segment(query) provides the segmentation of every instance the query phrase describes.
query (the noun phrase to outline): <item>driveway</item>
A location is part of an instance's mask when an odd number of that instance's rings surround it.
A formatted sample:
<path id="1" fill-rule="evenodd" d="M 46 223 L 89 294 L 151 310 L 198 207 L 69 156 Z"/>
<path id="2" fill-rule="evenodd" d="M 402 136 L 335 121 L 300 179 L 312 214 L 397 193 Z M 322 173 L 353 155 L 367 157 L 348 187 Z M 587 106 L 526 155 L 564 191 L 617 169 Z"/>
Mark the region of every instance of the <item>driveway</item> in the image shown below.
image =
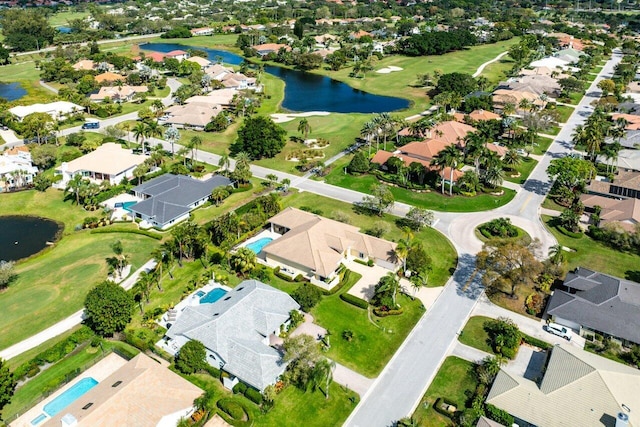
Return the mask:
<path id="1" fill-rule="evenodd" d="M 346 268 L 362 275 L 362 278 L 352 286 L 348 293 L 355 296 L 368 301 L 373 297 L 376 284 L 379 282 L 380 278 L 391 272 L 390 270 L 375 265 L 371 267 L 351 261 Z"/>

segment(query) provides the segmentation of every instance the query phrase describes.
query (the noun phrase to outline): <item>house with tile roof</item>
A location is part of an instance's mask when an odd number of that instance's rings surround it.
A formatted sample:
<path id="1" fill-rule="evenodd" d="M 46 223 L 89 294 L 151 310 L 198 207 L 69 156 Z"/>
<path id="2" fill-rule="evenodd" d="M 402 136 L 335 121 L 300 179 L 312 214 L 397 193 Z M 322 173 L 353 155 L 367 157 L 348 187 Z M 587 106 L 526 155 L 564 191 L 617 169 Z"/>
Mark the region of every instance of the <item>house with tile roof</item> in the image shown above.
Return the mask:
<path id="1" fill-rule="evenodd" d="M 145 93 L 149 90 L 147 86 L 136 86 L 125 85 L 121 86 L 105 86 L 101 87 L 98 93 L 94 93 L 89 96 L 90 100 L 100 102 L 108 98 L 114 102 L 122 103 L 131 101 L 137 93 Z"/>
<path id="2" fill-rule="evenodd" d="M 640 370 L 622 364 L 583 350 L 569 344 L 553 346 L 541 381 L 537 382 L 500 370 L 485 401 L 513 415 L 518 425 L 523 426 L 565 427 L 588 426 L 614 427 L 618 425 L 638 427 L 640 420 L 634 417 L 634 411 L 640 407 Z M 616 425 L 616 420 L 621 412 L 626 423 Z"/>
<path id="3" fill-rule="evenodd" d="M 271 340 L 279 335 L 282 327 L 290 322 L 290 312 L 301 308 L 288 294 L 256 280 L 245 280 L 215 302 L 186 306 L 166 332 L 165 337 L 167 347 L 179 350 L 189 340 L 197 340 L 203 343 L 207 353 L 206 360 L 210 365 L 227 373 L 228 377 L 223 380 L 226 387 L 231 388 L 240 381 L 262 392 L 269 385 L 274 384 L 286 368 L 282 352 L 270 345 Z"/>
<path id="4" fill-rule="evenodd" d="M 105 83 L 111 82 L 124 81 L 126 80 L 125 76 L 111 72 L 108 71 L 103 73 L 99 74 L 94 77 L 95 81 L 100 84 Z"/>
<path id="5" fill-rule="evenodd" d="M 607 197 L 620 199 L 627 198 L 631 198 L 640 199 L 640 172 L 625 170 L 619 170 L 612 181 L 604 179 L 595 179 L 590 182 L 587 188 L 587 192 L 590 194 L 595 194 Z"/>
<path id="6" fill-rule="evenodd" d="M 472 122 L 476 122 L 492 120 L 501 120 L 502 117 L 498 114 L 483 109 L 479 109 L 471 112 L 467 114 L 458 112 L 453 114 L 455 120 L 459 122 L 466 123 L 467 119 L 471 120 Z"/>
<path id="7" fill-rule="evenodd" d="M 394 272 L 399 267 L 395 254 L 396 243 L 361 233 L 357 227 L 294 208 L 289 207 L 268 220 L 268 229 L 279 237 L 274 239 L 263 248 L 259 255 L 268 266 L 280 268 L 282 272 L 294 277 L 300 274 L 314 283 L 324 288 L 330 288 L 338 283 L 339 277 L 337 272 L 341 265 L 357 259 L 365 262 L 371 260 L 377 265 Z"/>
<path id="8" fill-rule="evenodd" d="M 263 56 L 267 55 L 271 53 L 277 53 L 280 49 L 284 49 L 290 52 L 291 48 L 288 44 L 269 43 L 266 44 L 255 45 L 251 47 L 259 54 L 257 55 Z"/>
<path id="9" fill-rule="evenodd" d="M 640 344 L 640 284 L 637 283 L 580 267 L 573 272 L 567 274 L 561 289 L 555 291 L 550 300 L 546 312 L 547 316 L 552 317 L 555 322 L 577 331 L 584 336 L 598 334 L 619 341 L 624 345 Z"/>
<path id="10" fill-rule="evenodd" d="M 27 186 L 33 183 L 33 179 L 38 172 L 38 168 L 33 165 L 29 148 L 25 146 L 14 147 L 4 151 L 0 157 L 0 192 L 9 191 Z"/>
<path id="11" fill-rule="evenodd" d="M 229 179 L 220 175 L 215 175 L 206 180 L 200 180 L 184 175 L 164 174 L 135 187 L 131 190 L 134 195 L 143 200 L 129 208 L 134 217 L 139 219 L 150 226 L 163 230 L 189 218 L 189 213 L 209 200 L 214 188 L 232 186 L 233 182 Z"/>
<path id="12" fill-rule="evenodd" d="M 46 422 L 43 426 L 52 427 L 68 426 L 89 427 L 132 426 L 141 427 L 175 426 L 181 418 L 187 418 L 194 412 L 193 401 L 203 393 L 201 389 L 151 358 L 141 353 L 87 392 L 83 394 Z"/>
<path id="13" fill-rule="evenodd" d="M 77 62 L 72 66 L 74 70 L 79 71 L 91 71 L 95 69 L 96 65 L 93 60 L 84 59 Z"/>
<path id="14" fill-rule="evenodd" d="M 594 212 L 596 206 L 600 206 L 600 212 L 599 216 L 600 220 L 599 227 L 610 225 L 618 227 L 628 232 L 633 233 L 640 222 L 640 199 L 633 198 L 627 199 L 616 199 L 593 194 L 582 194 L 579 199 L 583 204 L 586 212 Z"/>

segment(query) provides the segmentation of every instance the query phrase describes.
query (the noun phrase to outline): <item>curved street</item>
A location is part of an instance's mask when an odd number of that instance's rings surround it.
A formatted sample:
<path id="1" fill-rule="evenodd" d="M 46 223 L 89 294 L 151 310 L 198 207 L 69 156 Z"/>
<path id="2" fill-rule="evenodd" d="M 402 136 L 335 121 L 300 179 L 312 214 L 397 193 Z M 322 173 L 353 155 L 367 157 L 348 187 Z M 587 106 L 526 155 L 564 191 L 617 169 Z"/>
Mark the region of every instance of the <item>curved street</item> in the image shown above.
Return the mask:
<path id="1" fill-rule="evenodd" d="M 621 53 L 615 52 L 600 72 L 546 153 L 541 159 L 529 178 L 517 191 L 517 195 L 509 204 L 491 211 L 468 213 L 435 212 L 436 221 L 434 227 L 448 237 L 455 247 L 459 257 L 457 269 L 432 307 L 419 322 L 350 415 L 344 425 L 356 427 L 391 426 L 397 420 L 413 413 L 444 359 L 451 351 L 457 340 L 457 336 L 483 292 L 478 276 L 475 272 L 475 255 L 481 248 L 481 242 L 475 237 L 474 230 L 476 226 L 495 218 L 507 216 L 517 225 L 542 242 L 539 257 L 545 257 L 549 247 L 557 242 L 540 221 L 540 207 L 551 185 L 545 171 L 551 160 L 566 155 L 571 149 L 571 136 L 576 126 L 584 123 L 591 110 L 586 108 L 591 102 L 598 99 L 601 93 L 597 86 L 598 81 L 612 76 L 614 67 L 621 59 Z M 350 203 L 362 201 L 364 194 L 351 190 L 308 179 L 309 175 L 301 177 L 253 165 L 251 169 L 255 176 L 264 178 L 269 174 L 275 174 L 279 179 L 288 178 L 291 182 L 291 187 Z M 197 150 L 197 160 L 218 166 L 220 156 Z M 137 112 L 101 121 L 102 128 L 127 120 L 137 119 Z M 404 216 L 412 206 L 396 202 L 391 213 L 398 216 Z M 154 138 L 149 141 L 152 145 L 161 144 L 167 151 L 172 149 L 168 142 Z M 180 83 L 169 81 L 173 93 Z M 67 134 L 79 131 L 77 127 L 61 132 Z M 162 101 L 170 102 L 171 95 Z"/>

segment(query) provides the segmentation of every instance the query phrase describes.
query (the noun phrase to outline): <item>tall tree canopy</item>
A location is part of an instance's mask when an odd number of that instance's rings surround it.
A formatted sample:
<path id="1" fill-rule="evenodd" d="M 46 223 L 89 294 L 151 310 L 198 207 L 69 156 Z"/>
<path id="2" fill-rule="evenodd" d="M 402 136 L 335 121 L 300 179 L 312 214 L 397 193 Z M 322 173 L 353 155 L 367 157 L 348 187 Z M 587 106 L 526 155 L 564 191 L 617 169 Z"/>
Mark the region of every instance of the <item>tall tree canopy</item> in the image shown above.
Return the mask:
<path id="1" fill-rule="evenodd" d="M 272 121 L 269 117 L 261 116 L 247 117 L 243 125 L 238 132 L 238 137 L 236 141 L 230 148 L 232 154 L 236 154 L 240 152 L 246 152 L 250 158 L 254 160 L 265 157 L 269 158 L 273 157 L 280 152 L 285 145 L 285 141 L 286 131 L 281 127 Z"/>
<path id="2" fill-rule="evenodd" d="M 98 334 L 102 336 L 111 336 L 116 332 L 122 332 L 131 319 L 132 311 L 134 305 L 134 301 L 131 295 L 121 287 L 111 282 L 103 282 L 89 292 L 85 300 L 85 311 L 87 324 Z"/>
<path id="3" fill-rule="evenodd" d="M 39 49 L 45 47 L 53 42 L 55 31 L 48 23 L 43 14 L 37 9 L 28 9 L 12 8 L 4 11 L 0 19 L 0 25 L 2 28 L 2 32 L 5 37 L 4 43 L 19 51 L 27 51 Z"/>

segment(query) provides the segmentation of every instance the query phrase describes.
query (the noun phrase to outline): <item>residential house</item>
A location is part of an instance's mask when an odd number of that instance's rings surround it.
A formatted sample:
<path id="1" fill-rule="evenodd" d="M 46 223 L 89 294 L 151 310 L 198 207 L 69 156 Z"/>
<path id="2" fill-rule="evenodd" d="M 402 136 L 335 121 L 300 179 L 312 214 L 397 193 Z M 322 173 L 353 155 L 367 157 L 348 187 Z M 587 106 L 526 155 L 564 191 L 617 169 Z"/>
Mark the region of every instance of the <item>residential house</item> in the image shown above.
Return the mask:
<path id="1" fill-rule="evenodd" d="M 270 267 L 280 267 L 280 271 L 293 277 L 300 275 L 323 287 L 331 287 L 337 283 L 339 279 L 337 272 L 341 265 L 355 259 L 363 261 L 372 260 L 377 265 L 392 271 L 397 270 L 397 261 L 395 255 L 396 244 L 385 240 L 361 233 L 357 227 L 297 209 L 289 207 L 267 221 L 270 231 L 280 236 L 266 245 L 259 254 Z"/>
<path id="2" fill-rule="evenodd" d="M 229 88 L 237 90 L 251 90 L 256 88 L 256 78 L 248 77 L 241 73 L 231 73 L 225 75 L 220 81 L 225 88 Z"/>
<path id="3" fill-rule="evenodd" d="M 33 183 L 33 179 L 38 172 L 38 168 L 33 166 L 30 152 L 28 147 L 24 146 L 19 146 L 4 151 L 0 157 L 0 192 L 4 192 L 9 191 L 27 186 Z"/>
<path id="4" fill-rule="evenodd" d="M 615 141 L 619 142 L 622 147 L 629 148 L 633 148 L 637 149 L 640 148 L 640 130 L 628 130 L 622 138 L 616 138 Z M 609 137 L 604 141 L 607 143 L 612 143 L 614 140 L 614 138 Z M 632 127 L 636 127 L 638 125 L 632 125 Z"/>
<path id="5" fill-rule="evenodd" d="M 633 198 L 640 199 L 640 172 L 633 171 L 619 170 L 614 179 L 613 182 L 606 180 L 592 180 L 586 189 L 589 194 L 595 194 L 607 197 L 620 199 L 625 198 Z"/>
<path id="6" fill-rule="evenodd" d="M 212 62 L 209 60 L 205 58 L 198 56 L 192 56 L 187 59 L 187 61 L 197 63 L 203 70 L 210 66 L 211 66 Z"/>
<path id="7" fill-rule="evenodd" d="M 488 418 L 484 416 L 481 416 L 478 420 L 476 427 L 504 427 L 503 425 Z"/>
<path id="8" fill-rule="evenodd" d="M 499 84 L 497 89 L 506 89 L 524 92 L 533 93 L 539 97 L 543 94 L 554 97 L 560 94 L 561 88 L 557 79 L 547 75 L 527 75 L 517 77 L 506 82 L 502 82 Z"/>
<path id="9" fill-rule="evenodd" d="M 291 47 L 285 44 L 268 43 L 266 44 L 255 45 L 251 47 L 261 56 L 264 56 L 270 53 L 277 53 L 281 49 L 285 49 L 286 51 L 290 51 Z"/>
<path id="10" fill-rule="evenodd" d="M 158 52 L 145 52 L 145 57 L 144 55 L 145 60 L 148 59 L 152 61 L 157 63 L 161 63 L 163 62 L 165 58 L 165 54 Z M 138 61 L 142 59 L 141 57 L 134 57 L 133 59 Z"/>
<path id="11" fill-rule="evenodd" d="M 634 232 L 638 224 L 640 224 L 640 199 L 633 198 L 621 200 L 592 194 L 582 194 L 579 199 L 583 204 L 586 211 L 593 212 L 596 206 L 600 207 L 599 221 L 600 220 L 599 226 L 604 226 L 608 224 L 613 224 L 629 232 Z"/>
<path id="12" fill-rule="evenodd" d="M 640 284 L 580 267 L 573 272 L 568 273 L 564 281 L 562 288 L 555 290 L 547 306 L 546 315 L 553 318 L 555 322 L 577 331 L 583 336 L 592 336 L 596 334 L 619 341 L 625 346 L 640 343 Z"/>
<path id="13" fill-rule="evenodd" d="M 559 58 L 555 57 L 547 57 L 531 62 L 529 66 L 533 68 L 544 67 L 551 69 L 555 71 L 569 71 L 573 72 L 579 70 L 571 65 L 571 62 L 564 59 Z"/>
<path id="14" fill-rule="evenodd" d="M 500 115 L 487 110 L 479 109 L 480 110 L 475 110 L 467 114 L 463 113 L 454 113 L 453 116 L 456 121 L 464 123 L 468 120 L 472 122 L 476 122 L 492 120 L 501 120 L 502 118 Z"/>
<path id="15" fill-rule="evenodd" d="M 359 31 L 354 32 L 349 35 L 349 38 L 353 40 L 358 40 L 363 37 L 367 36 L 373 38 L 373 36 L 372 34 L 368 32 L 363 30 L 359 30 Z"/>
<path id="16" fill-rule="evenodd" d="M 222 106 L 216 103 L 204 102 L 200 102 L 190 98 L 191 102 L 184 105 L 174 105 L 166 109 L 164 123 L 168 125 L 173 125 L 178 128 L 186 128 L 198 130 L 204 130 L 205 126 L 215 117 L 223 111 Z M 193 98 L 209 98 L 206 96 L 199 96 Z"/>
<path id="17" fill-rule="evenodd" d="M 106 181 L 113 185 L 117 185 L 124 179 L 129 179 L 133 178 L 133 170 L 146 160 L 146 156 L 133 154 L 131 150 L 123 148 L 120 144 L 112 143 L 105 143 L 93 151 L 69 162 L 63 162 L 55 171 L 56 175 L 61 175 L 62 179 L 54 184 L 55 188 L 64 189 L 69 181 L 76 175 L 79 174 L 93 182 L 100 183 Z"/>
<path id="18" fill-rule="evenodd" d="M 111 72 L 108 71 L 103 73 L 99 74 L 94 77 L 95 81 L 100 84 L 106 83 L 110 83 L 120 81 L 124 82 L 126 80 L 125 76 Z"/>
<path id="19" fill-rule="evenodd" d="M 95 69 L 96 65 L 93 60 L 84 59 L 77 62 L 72 66 L 74 70 L 79 71 L 91 71 Z"/>
<path id="20" fill-rule="evenodd" d="M 63 120 L 69 116 L 79 112 L 83 112 L 85 107 L 66 101 L 56 101 L 54 102 L 44 104 L 38 103 L 26 106 L 18 106 L 8 109 L 20 122 L 28 115 L 34 113 L 47 113 L 55 120 Z"/>
<path id="21" fill-rule="evenodd" d="M 225 372 L 229 376 L 223 376 L 223 384 L 230 389 L 240 381 L 260 391 L 275 383 L 286 368 L 281 352 L 270 345 L 271 339 L 278 336 L 283 326 L 289 324 L 291 311 L 299 309 L 299 305 L 286 293 L 255 280 L 248 280 L 242 282 L 214 303 L 207 303 L 186 307 L 167 331 L 165 337 L 168 349 L 178 349 L 191 340 L 197 340 L 203 343 L 206 349 L 206 360 L 212 366 Z"/>
<path id="22" fill-rule="evenodd" d="M 495 110 L 503 110 L 505 105 L 510 104 L 514 106 L 517 109 L 519 105 L 523 100 L 527 100 L 537 107 L 542 108 L 546 105 L 545 101 L 541 100 L 537 94 L 531 92 L 507 89 L 498 89 L 493 92 L 492 97 Z"/>
<path id="23" fill-rule="evenodd" d="M 194 36 L 205 36 L 212 35 L 213 33 L 213 29 L 209 27 L 202 27 L 198 28 L 194 28 L 190 30 L 193 37 Z"/>
<path id="24" fill-rule="evenodd" d="M 160 176 L 135 187 L 131 190 L 134 195 L 143 200 L 129 208 L 135 218 L 139 219 L 156 228 L 164 230 L 180 222 L 189 218 L 189 213 L 209 200 L 213 189 L 220 187 L 227 187 L 233 184 L 231 180 L 220 175 L 215 175 L 206 180 L 200 180 L 184 175 L 165 174 Z"/>
<path id="25" fill-rule="evenodd" d="M 612 114 L 612 118 L 615 122 L 620 119 L 626 122 L 625 130 L 640 130 L 640 115 L 631 114 L 617 113 Z"/>
<path id="26" fill-rule="evenodd" d="M 149 90 L 147 86 L 134 86 L 125 85 L 121 86 L 105 86 L 101 87 L 98 93 L 92 94 L 88 97 L 93 101 L 100 102 L 108 98 L 112 101 L 119 103 L 133 101 L 134 96 L 139 93 L 145 93 Z"/>
<path id="27" fill-rule="evenodd" d="M 632 83 L 631 81 L 627 87 L 627 92 L 636 94 L 639 93 L 640 93 L 640 81 L 633 81 Z"/>
<path id="28" fill-rule="evenodd" d="M 578 62 L 582 56 L 586 56 L 587 55 L 583 52 L 570 47 L 563 49 L 554 53 L 554 57 L 555 57 L 573 64 Z"/>
<path id="29" fill-rule="evenodd" d="M 173 58 L 179 60 L 177 61 L 182 61 L 188 59 L 190 56 L 188 52 L 181 50 L 174 50 L 165 54 L 165 58 Z"/>
<path id="30" fill-rule="evenodd" d="M 486 402 L 508 412 L 516 418 L 516 423 L 520 426 L 568 427 L 585 426 L 602 426 L 606 427 L 623 426 L 638 427 L 639 421 L 633 417 L 635 412 L 627 413 L 640 407 L 640 370 L 632 368 L 568 344 L 554 345 L 541 381 L 537 382 L 500 370 L 487 397 Z M 626 423 L 616 424 L 619 412 Z"/>
<path id="31" fill-rule="evenodd" d="M 205 73 L 211 76 L 212 79 L 220 81 L 228 74 L 233 74 L 234 70 L 232 68 L 228 68 L 220 64 L 213 64 L 205 69 Z"/>
<path id="32" fill-rule="evenodd" d="M 189 418 L 194 411 L 193 401 L 202 394 L 202 390 L 161 364 L 141 353 L 100 382 L 90 390 L 76 399 L 46 422 L 42 427 L 100 427 L 123 426 L 149 427 L 176 426 L 181 418 Z"/>

